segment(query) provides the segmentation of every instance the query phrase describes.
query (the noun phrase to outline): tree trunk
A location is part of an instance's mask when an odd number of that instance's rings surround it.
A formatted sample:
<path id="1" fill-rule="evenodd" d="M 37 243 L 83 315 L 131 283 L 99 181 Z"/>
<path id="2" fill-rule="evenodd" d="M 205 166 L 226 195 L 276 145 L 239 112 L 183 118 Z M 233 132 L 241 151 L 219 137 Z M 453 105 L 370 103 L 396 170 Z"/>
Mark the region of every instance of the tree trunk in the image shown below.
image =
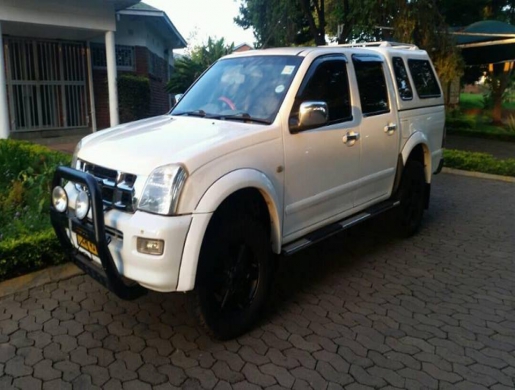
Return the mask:
<path id="1" fill-rule="evenodd" d="M 493 102 L 494 104 L 492 114 L 492 120 L 494 124 L 498 125 L 502 125 L 502 111 L 503 95 L 509 84 L 511 75 L 513 68 L 513 63 L 501 63 L 499 64 L 494 64 L 493 74 L 492 93 Z"/>
<path id="2" fill-rule="evenodd" d="M 321 0 L 322 2 L 321 7 L 318 2 L 316 5 L 317 11 L 320 24 L 318 27 L 315 22 L 315 21 L 311 12 L 310 5 L 310 0 L 300 0 L 300 4 L 305 15 L 308 20 L 309 28 L 317 46 L 326 45 L 325 34 L 325 19 L 323 1 L 326 0 Z"/>
<path id="3" fill-rule="evenodd" d="M 495 93 L 497 94 L 493 94 L 493 101 L 492 120 L 493 124 L 498 125 L 502 125 L 502 94 Z"/>

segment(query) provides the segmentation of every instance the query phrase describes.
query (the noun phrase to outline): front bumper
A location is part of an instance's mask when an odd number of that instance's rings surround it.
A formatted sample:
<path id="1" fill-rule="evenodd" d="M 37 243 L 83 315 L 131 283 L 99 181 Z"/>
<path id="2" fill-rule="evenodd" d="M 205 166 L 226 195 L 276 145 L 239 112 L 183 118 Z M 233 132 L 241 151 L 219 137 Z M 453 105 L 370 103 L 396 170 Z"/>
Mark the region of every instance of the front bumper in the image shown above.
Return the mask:
<path id="1" fill-rule="evenodd" d="M 158 291 L 176 291 L 183 248 L 192 218 L 190 215 L 169 217 L 156 215 L 138 211 L 133 214 L 113 209 L 105 211 L 101 196 L 101 184 L 92 175 L 67 167 L 59 167 L 54 175 L 53 186 L 60 185 L 63 179 L 69 181 L 65 188 L 69 201 L 68 211 L 60 213 L 51 206 L 51 216 L 52 224 L 62 246 L 69 254 L 73 262 L 120 297 L 126 299 L 132 299 L 141 295 L 147 290 L 142 287 Z M 76 218 L 73 208 L 78 191 L 73 183 L 79 183 L 87 186 L 91 200 L 91 211 L 83 222 Z M 137 251 L 137 237 L 164 240 L 164 253 L 159 256 L 144 254 Z M 98 256 L 78 246 L 77 233 L 95 244 Z"/>

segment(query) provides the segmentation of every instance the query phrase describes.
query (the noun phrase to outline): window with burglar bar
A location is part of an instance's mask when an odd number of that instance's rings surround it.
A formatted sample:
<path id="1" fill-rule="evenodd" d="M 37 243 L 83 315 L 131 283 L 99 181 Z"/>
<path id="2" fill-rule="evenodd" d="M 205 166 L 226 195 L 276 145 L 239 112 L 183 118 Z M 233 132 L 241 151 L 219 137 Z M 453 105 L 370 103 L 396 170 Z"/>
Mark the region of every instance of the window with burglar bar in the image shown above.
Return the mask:
<path id="1" fill-rule="evenodd" d="M 118 70 L 133 71 L 135 70 L 135 50 L 134 46 L 120 45 L 116 45 L 115 49 L 116 51 L 116 61 Z M 92 63 L 94 69 L 105 69 L 107 66 L 106 53 L 106 49 L 104 44 L 91 43 L 91 47 Z"/>

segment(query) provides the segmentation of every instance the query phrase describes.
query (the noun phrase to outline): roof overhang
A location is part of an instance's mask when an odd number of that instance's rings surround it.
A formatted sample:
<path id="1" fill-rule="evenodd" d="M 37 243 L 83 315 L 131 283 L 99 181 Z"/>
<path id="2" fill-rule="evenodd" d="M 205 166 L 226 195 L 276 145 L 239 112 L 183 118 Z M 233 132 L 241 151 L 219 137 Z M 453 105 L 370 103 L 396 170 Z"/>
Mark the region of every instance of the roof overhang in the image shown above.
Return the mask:
<path id="1" fill-rule="evenodd" d="M 124 9 L 117 12 L 121 15 L 134 17 L 149 23 L 159 31 L 162 35 L 166 37 L 172 36 L 173 48 L 185 48 L 188 44 L 171 21 L 165 12 L 160 10 L 146 10 L 128 9 Z"/>
<path id="2" fill-rule="evenodd" d="M 480 21 L 467 27 L 462 30 L 452 31 L 451 33 L 456 39 L 457 47 L 461 49 L 462 55 L 467 65 L 479 65 L 489 63 L 498 63 L 515 61 L 515 27 L 507 23 L 496 21 Z"/>
<path id="3" fill-rule="evenodd" d="M 105 0 L 106 2 L 111 3 L 113 4 L 116 11 L 122 10 L 132 6 L 139 3 L 142 0 Z"/>

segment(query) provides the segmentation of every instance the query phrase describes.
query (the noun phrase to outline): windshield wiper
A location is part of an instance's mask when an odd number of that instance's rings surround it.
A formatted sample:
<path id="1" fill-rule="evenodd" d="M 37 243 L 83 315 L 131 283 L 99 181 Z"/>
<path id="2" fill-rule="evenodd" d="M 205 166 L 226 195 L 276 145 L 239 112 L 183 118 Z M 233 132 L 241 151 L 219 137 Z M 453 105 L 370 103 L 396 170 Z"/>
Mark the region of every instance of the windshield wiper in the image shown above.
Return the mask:
<path id="1" fill-rule="evenodd" d="M 247 113 L 238 113 L 240 114 L 222 115 L 217 115 L 209 116 L 209 118 L 225 120 L 234 120 L 246 122 L 253 122 L 267 124 L 271 124 L 272 122 L 268 120 L 259 118 L 252 117 Z"/>
<path id="2" fill-rule="evenodd" d="M 173 112 L 172 115 L 181 116 L 181 115 L 192 116 L 202 117 L 206 117 L 206 112 L 203 110 L 199 109 L 199 110 L 186 111 L 175 114 Z"/>

